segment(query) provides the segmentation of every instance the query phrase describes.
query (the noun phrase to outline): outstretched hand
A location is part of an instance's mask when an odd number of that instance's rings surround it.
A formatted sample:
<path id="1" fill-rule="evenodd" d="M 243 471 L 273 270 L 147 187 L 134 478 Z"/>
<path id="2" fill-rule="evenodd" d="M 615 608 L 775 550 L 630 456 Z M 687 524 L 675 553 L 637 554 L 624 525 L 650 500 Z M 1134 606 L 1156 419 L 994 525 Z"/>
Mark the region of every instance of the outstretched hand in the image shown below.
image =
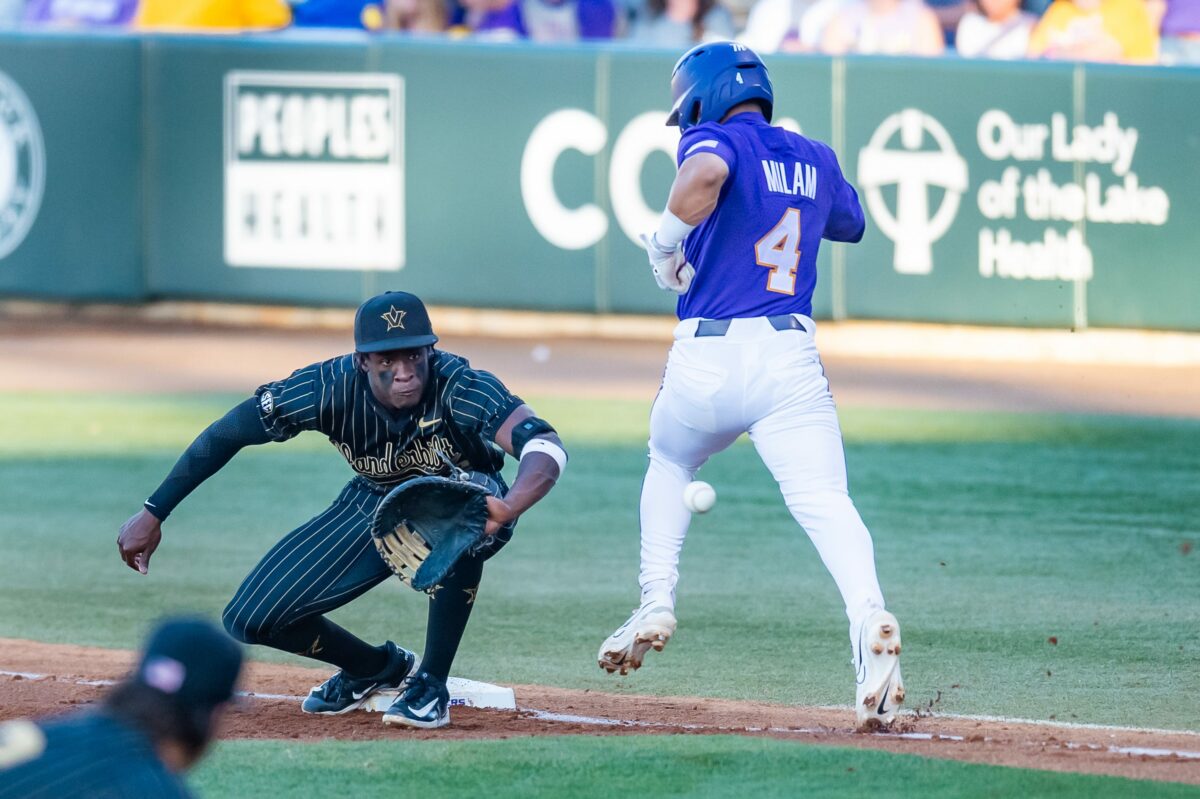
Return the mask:
<path id="1" fill-rule="evenodd" d="M 147 510 L 143 508 L 123 524 L 120 530 L 117 543 L 122 560 L 131 568 L 143 574 L 147 574 L 150 559 L 161 541 L 161 521 Z"/>

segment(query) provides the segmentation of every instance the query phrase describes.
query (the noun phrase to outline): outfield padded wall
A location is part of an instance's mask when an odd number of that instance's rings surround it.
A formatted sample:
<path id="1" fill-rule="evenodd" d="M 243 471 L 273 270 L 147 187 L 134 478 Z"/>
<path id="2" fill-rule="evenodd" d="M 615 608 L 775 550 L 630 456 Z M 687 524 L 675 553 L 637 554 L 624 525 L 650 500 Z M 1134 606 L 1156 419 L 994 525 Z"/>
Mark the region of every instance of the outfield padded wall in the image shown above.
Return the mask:
<path id="1" fill-rule="evenodd" d="M 634 234 L 652 225 L 667 196 L 677 132 L 660 124 L 669 107 L 667 80 L 675 54 L 600 47 L 555 48 L 380 38 L 113 36 L 6 34 L 0 37 L 0 71 L 28 97 L 44 141 L 45 192 L 27 233 L 0 262 L 0 290 L 11 296 L 63 299 L 188 299 L 349 306 L 384 288 L 407 288 L 438 304 L 602 312 L 669 313 L 673 298 L 654 290 Z M 767 59 L 777 88 L 776 118 L 834 145 L 868 209 L 868 232 L 860 245 L 822 247 L 815 316 L 894 319 L 1049 327 L 1115 326 L 1200 330 L 1200 271 L 1195 266 L 1200 202 L 1200 70 L 980 61 L 776 56 Z M 32 170 L 10 114 L 0 120 L 0 141 L 16 153 L 17 185 Z M 0 251 L 25 213 L 0 208 Z"/>
<path id="2" fill-rule="evenodd" d="M 0 254 L 0 292 L 18 296 L 80 300 L 138 300 L 146 295 L 142 240 L 142 148 L 141 53 L 138 41 L 123 37 L 86 39 L 5 34 L 0 35 Z"/>

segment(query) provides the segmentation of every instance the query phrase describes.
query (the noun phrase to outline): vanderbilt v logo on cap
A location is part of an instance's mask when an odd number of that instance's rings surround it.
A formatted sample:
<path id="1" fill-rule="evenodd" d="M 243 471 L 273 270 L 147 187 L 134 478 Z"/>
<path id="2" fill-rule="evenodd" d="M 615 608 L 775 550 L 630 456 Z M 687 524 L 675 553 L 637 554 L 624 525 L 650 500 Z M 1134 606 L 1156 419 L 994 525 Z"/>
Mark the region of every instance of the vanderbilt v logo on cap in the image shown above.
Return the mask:
<path id="1" fill-rule="evenodd" d="M 390 331 L 395 328 L 404 329 L 403 321 L 406 311 L 396 309 L 393 304 L 387 313 L 381 315 L 381 318 L 387 322 L 387 330 Z"/>
<path id="2" fill-rule="evenodd" d="M 386 292 L 366 300 L 358 309 L 355 320 L 355 347 L 358 352 L 375 352 L 422 347 L 436 343 L 439 339 L 433 332 L 426 308 L 419 298 L 407 292 Z"/>

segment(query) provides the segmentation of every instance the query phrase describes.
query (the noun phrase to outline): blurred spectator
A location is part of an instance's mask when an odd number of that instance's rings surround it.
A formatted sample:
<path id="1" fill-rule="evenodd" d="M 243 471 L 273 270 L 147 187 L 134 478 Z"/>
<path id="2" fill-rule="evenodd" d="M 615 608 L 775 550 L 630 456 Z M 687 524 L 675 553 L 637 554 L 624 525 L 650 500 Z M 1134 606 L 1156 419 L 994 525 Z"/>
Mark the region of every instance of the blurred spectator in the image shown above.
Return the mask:
<path id="1" fill-rule="evenodd" d="M 1161 32 L 1161 26 L 1167 8 L 1166 0 L 1144 0 L 1152 28 Z"/>
<path id="2" fill-rule="evenodd" d="M 29 0 L 25 5 L 24 22 L 29 23 L 68 26 L 118 25 L 125 25 L 132 19 L 137 7 L 137 0 Z"/>
<path id="3" fill-rule="evenodd" d="M 814 6 L 818 5 L 818 0 L 758 0 L 751 9 L 747 21 L 746 27 L 738 37 L 738 41 L 746 45 L 759 54 L 778 52 L 808 52 L 816 49 L 819 39 L 804 39 L 801 22 Z"/>
<path id="4" fill-rule="evenodd" d="M 619 38 L 626 38 L 632 27 L 633 22 L 642 11 L 642 4 L 641 0 L 615 0 L 618 19 L 617 18 L 616 35 Z"/>
<path id="5" fill-rule="evenodd" d="M 353 28 L 375 30 L 383 27 L 383 15 L 382 0 L 289 0 L 292 17 L 292 25 L 299 27 Z"/>
<path id="6" fill-rule="evenodd" d="M 734 32 L 743 30 L 747 22 L 749 12 L 754 4 L 754 0 L 718 0 L 719 4 L 729 13 Z"/>
<path id="7" fill-rule="evenodd" d="M 45 721 L 17 720 L 0 726 L 0 796 L 27 799 L 183 799 L 192 796 L 178 776 L 197 763 L 216 734 L 221 715 L 229 706 L 242 665 L 242 650 L 229 636 L 208 621 L 178 617 L 161 623 L 149 640 L 135 672 L 114 687 L 94 708 Z"/>
<path id="8" fill-rule="evenodd" d="M 1200 64 L 1200 0 L 1149 0 L 1153 27 L 1161 31 L 1160 48 L 1160 63 L 1171 65 L 1184 64 Z"/>
<path id="9" fill-rule="evenodd" d="M 141 0 L 139 9 L 134 21 L 134 26 L 141 29 L 176 30 L 201 30 L 226 31 L 281 28 L 287 26 L 291 20 L 291 11 L 284 0 Z"/>
<path id="10" fill-rule="evenodd" d="M 945 45 L 953 45 L 956 35 L 959 23 L 966 14 L 975 9 L 975 3 L 971 0 L 924 0 L 925 5 L 933 12 L 943 33 Z"/>
<path id="11" fill-rule="evenodd" d="M 20 23 L 24 12 L 24 0 L 0 0 L 0 28 L 13 27 Z"/>
<path id="12" fill-rule="evenodd" d="M 1052 59 L 1141 63 L 1151 63 L 1157 56 L 1157 33 L 1152 27 L 1149 14 L 1143 0 L 1055 0 L 1032 31 L 1028 56 Z"/>
<path id="13" fill-rule="evenodd" d="M 1028 46 L 1030 33 L 1037 20 L 1034 15 L 1020 10 L 1020 0 L 978 0 L 981 10 L 969 12 L 960 20 L 956 36 L 956 48 L 961 56 L 1000 59 L 1024 59 Z"/>
<path id="14" fill-rule="evenodd" d="M 645 4 L 635 18 L 629 37 L 630 42 L 640 45 L 683 51 L 695 44 L 704 41 L 732 39 L 734 34 L 732 18 L 728 11 L 714 0 L 645 0 Z"/>
<path id="15" fill-rule="evenodd" d="M 824 32 L 830 23 L 842 8 L 854 0 L 819 0 L 806 12 L 800 23 L 800 39 L 811 51 L 819 51 Z"/>
<path id="16" fill-rule="evenodd" d="M 564 43 L 582 40 L 601 40 L 613 38 L 616 33 L 617 13 L 613 0 L 521 0 L 520 9 L 529 38 L 535 41 Z"/>
<path id="17" fill-rule="evenodd" d="M 919 0 L 852 0 L 837 12 L 823 33 L 821 44 L 822 51 L 831 54 L 857 53 L 868 54 L 932 56 L 941 54 L 946 47 L 943 32 L 935 14 Z"/>
<path id="18" fill-rule="evenodd" d="M 471 35 L 488 40 L 507 41 L 526 38 L 528 34 L 520 12 L 519 0 L 461 0 L 461 4 L 454 10 L 450 32 L 457 35 Z"/>
<path id="19" fill-rule="evenodd" d="M 447 27 L 447 9 L 443 0 L 386 0 L 384 27 L 389 30 L 416 33 L 442 33 Z"/>

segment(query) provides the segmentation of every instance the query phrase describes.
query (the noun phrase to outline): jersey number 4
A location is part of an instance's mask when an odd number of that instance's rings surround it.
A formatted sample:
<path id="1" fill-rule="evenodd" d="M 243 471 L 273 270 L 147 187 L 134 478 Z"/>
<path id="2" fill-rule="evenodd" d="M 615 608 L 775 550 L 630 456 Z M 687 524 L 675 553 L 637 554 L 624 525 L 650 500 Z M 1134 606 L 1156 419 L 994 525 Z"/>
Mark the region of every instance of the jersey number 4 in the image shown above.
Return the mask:
<path id="1" fill-rule="evenodd" d="M 801 224 L 800 209 L 788 208 L 776 225 L 755 244 L 756 264 L 770 269 L 767 281 L 766 289 L 771 292 L 793 295 L 795 291 L 796 270 L 800 259 Z"/>

